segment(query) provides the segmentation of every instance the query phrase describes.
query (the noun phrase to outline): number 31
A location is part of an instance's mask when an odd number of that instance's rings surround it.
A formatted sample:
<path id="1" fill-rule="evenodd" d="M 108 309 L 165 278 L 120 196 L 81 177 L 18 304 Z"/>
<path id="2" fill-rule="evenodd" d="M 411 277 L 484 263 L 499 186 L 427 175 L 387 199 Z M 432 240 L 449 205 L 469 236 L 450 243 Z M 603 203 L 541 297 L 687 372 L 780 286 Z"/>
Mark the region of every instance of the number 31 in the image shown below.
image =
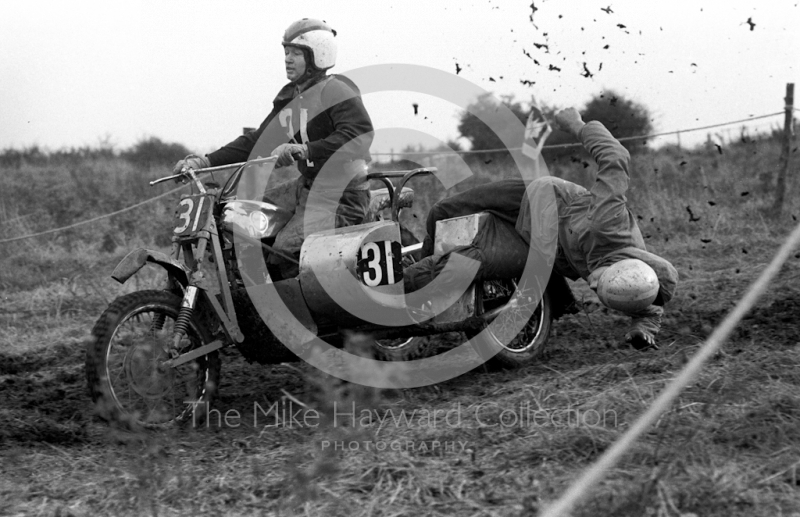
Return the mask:
<path id="1" fill-rule="evenodd" d="M 295 132 L 293 125 L 293 110 L 286 108 L 279 113 L 279 120 L 282 126 L 287 129 L 287 136 L 293 141 Z M 307 145 L 308 141 L 307 129 L 308 117 L 308 110 L 305 108 L 299 108 L 300 128 L 300 134 L 302 143 Z M 307 160 L 308 166 L 314 166 L 313 162 Z"/>

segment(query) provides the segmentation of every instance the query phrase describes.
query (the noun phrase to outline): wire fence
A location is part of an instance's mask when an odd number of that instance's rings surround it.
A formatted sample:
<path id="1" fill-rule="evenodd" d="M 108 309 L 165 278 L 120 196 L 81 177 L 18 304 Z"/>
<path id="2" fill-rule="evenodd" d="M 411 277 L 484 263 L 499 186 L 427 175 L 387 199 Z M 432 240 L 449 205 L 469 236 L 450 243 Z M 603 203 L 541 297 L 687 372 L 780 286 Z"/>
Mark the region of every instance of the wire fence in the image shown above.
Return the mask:
<path id="1" fill-rule="evenodd" d="M 184 185 L 171 190 L 148 199 L 113 212 L 94 217 L 83 221 L 78 222 L 65 226 L 34 233 L 0 240 L 0 244 L 4 244 L 36 237 L 53 234 L 75 228 L 92 223 L 124 213 L 146 205 L 168 196 L 176 193 L 183 189 L 189 185 Z"/>
<path id="2" fill-rule="evenodd" d="M 774 113 L 710 125 L 680 130 L 636 136 L 623 137 L 616 139 L 622 142 L 627 141 L 642 140 L 659 137 L 682 134 L 692 132 L 711 129 L 763 119 L 780 115 L 784 115 L 783 111 Z M 450 154 L 478 154 L 493 153 L 511 151 L 520 151 L 521 147 L 516 148 L 504 148 L 473 150 L 449 151 L 410 151 L 407 153 L 390 153 L 382 152 L 369 154 L 375 156 L 391 156 L 407 154 L 418 156 L 432 156 Z M 541 149 L 559 149 L 577 147 L 583 145 L 579 143 L 565 143 L 567 144 L 544 145 Z"/>
<path id="3" fill-rule="evenodd" d="M 174 193 L 185 187 L 185 185 L 175 189 L 113 212 L 61 227 L 15 237 L 0 240 L 0 245 L 57 233 L 89 224 L 124 213 L 143 206 Z M 705 130 L 763 119 L 780 115 L 784 115 L 784 111 L 783 111 L 726 122 L 674 131 L 619 138 L 620 141 L 640 140 L 664 136 L 674 135 L 697 131 Z M 461 151 L 428 151 L 412 152 L 407 154 L 431 156 L 450 154 L 474 154 L 493 153 L 507 151 L 517 151 L 522 148 L 502 149 L 467 150 Z M 569 144 L 545 145 L 542 149 L 551 149 L 575 147 L 580 146 L 580 143 L 571 143 Z M 370 153 L 374 156 L 402 155 L 404 153 Z"/>

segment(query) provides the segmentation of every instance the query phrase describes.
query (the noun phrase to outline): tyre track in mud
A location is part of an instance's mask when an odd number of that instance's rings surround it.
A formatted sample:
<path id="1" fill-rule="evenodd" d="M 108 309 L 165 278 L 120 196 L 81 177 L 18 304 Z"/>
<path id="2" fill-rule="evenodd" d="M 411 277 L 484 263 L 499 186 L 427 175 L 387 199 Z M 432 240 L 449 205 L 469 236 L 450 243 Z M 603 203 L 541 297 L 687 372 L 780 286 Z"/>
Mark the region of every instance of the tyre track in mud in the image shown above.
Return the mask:
<path id="1" fill-rule="evenodd" d="M 6 425 L 0 426 L 0 441 L 22 443 L 45 442 L 59 444 L 73 444 L 85 442 L 88 438 L 86 427 L 91 420 L 91 408 L 88 404 L 83 367 L 83 348 L 80 342 L 66 344 L 57 344 L 49 348 L 23 354 L 0 354 L 0 399 L 4 400 L 0 408 L 0 416 Z"/>

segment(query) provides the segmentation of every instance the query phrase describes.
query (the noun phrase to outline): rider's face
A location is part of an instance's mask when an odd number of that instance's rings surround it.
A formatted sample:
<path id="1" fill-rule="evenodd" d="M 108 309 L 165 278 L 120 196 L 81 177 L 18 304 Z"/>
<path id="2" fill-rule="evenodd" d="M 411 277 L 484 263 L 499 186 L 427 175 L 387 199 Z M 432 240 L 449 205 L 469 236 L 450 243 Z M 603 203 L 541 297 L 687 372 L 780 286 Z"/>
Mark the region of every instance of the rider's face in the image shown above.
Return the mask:
<path id="1" fill-rule="evenodd" d="M 295 81 L 305 73 L 306 67 L 305 57 L 303 52 L 300 48 L 289 46 L 284 47 L 285 53 L 285 65 L 287 78 L 291 81 Z"/>

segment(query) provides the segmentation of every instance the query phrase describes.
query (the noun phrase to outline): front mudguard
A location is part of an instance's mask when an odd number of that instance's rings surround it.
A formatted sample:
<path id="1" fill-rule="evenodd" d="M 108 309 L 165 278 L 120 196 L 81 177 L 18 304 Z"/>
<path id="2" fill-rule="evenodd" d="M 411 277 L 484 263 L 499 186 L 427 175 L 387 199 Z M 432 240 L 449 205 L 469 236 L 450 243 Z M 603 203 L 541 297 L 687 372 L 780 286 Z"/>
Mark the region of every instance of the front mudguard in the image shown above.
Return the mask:
<path id="1" fill-rule="evenodd" d="M 151 250 L 143 248 L 137 248 L 123 258 L 111 274 L 112 278 L 120 283 L 124 283 L 149 262 L 157 264 L 163 267 L 171 277 L 175 278 L 180 284 L 184 286 L 188 285 L 190 272 L 186 266 L 180 262 L 159 251 Z"/>

